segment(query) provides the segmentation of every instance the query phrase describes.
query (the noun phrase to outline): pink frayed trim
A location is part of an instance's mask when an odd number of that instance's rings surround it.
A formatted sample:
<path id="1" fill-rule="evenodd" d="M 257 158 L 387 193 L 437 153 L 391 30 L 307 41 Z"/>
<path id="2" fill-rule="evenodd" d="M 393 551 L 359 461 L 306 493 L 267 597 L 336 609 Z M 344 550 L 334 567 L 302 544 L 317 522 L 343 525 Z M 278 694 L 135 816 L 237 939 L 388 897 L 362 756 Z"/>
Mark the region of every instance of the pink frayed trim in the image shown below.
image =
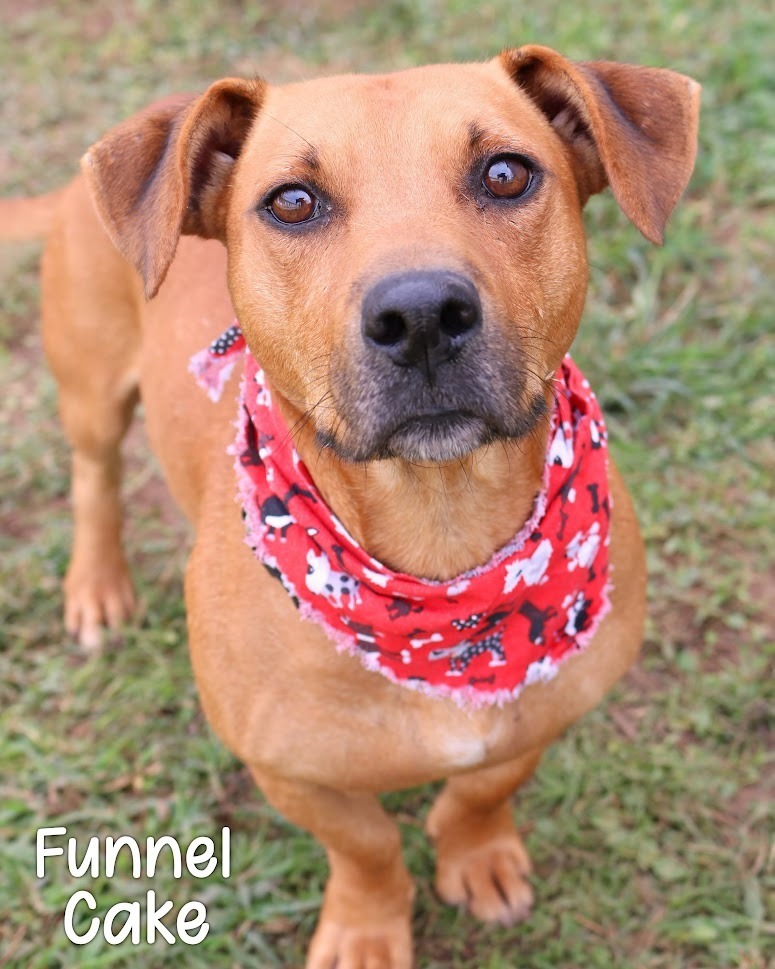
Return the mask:
<path id="1" fill-rule="evenodd" d="M 226 452 L 235 455 L 234 467 L 237 483 L 237 499 L 241 504 L 245 516 L 246 528 L 245 542 L 258 554 L 265 557 L 272 557 L 264 541 L 267 531 L 260 519 L 260 515 L 254 500 L 253 484 L 250 477 L 241 463 L 240 456 L 244 451 L 247 445 L 244 423 L 239 416 L 235 423 L 237 432 L 234 444 L 228 448 Z M 247 379 L 244 370 L 241 377 L 238 397 L 239 401 L 240 416 L 245 399 Z"/>
<path id="2" fill-rule="evenodd" d="M 584 652 L 596 633 L 603 619 L 608 615 L 612 608 L 612 604 L 610 599 L 610 595 L 614 588 L 613 581 L 609 579 L 601 591 L 600 596 L 600 605 L 588 627 L 575 636 L 578 648 L 577 653 Z M 613 571 L 613 567 L 609 561 L 609 571 Z"/>
<path id="3" fill-rule="evenodd" d="M 219 358 L 214 358 L 208 348 L 193 355 L 190 359 L 188 370 L 195 377 L 196 381 L 205 391 L 212 402 L 218 402 L 225 386 L 234 369 L 237 359 L 244 359 L 242 355 Z"/>
<path id="4" fill-rule="evenodd" d="M 577 648 L 564 653 L 556 660 L 546 657 L 529 665 L 525 673 L 525 679 L 513 688 L 487 691 L 474 687 L 453 687 L 442 684 L 432 685 L 420 679 L 399 679 L 390 668 L 381 665 L 378 652 L 368 652 L 359 647 L 355 639 L 330 625 L 323 616 L 306 601 L 300 601 L 299 612 L 302 619 L 320 625 L 339 653 L 345 652 L 357 658 L 367 671 L 381 674 L 393 684 L 422 694 L 432 699 L 452 700 L 460 709 L 470 712 L 493 706 L 503 707 L 506 703 L 515 702 L 526 688 L 533 685 L 550 682 L 556 677 L 566 660 L 580 655 L 585 652 L 601 622 L 611 610 L 610 593 L 614 585 L 608 581 L 601 594 L 601 606 L 590 626 L 576 637 Z"/>
<path id="5" fill-rule="evenodd" d="M 390 668 L 383 667 L 379 661 L 379 652 L 366 652 L 358 646 L 355 639 L 330 626 L 321 614 L 306 602 L 302 602 L 299 608 L 302 618 L 320 625 L 334 644 L 337 652 L 346 652 L 357 657 L 366 670 L 379 673 L 396 685 L 413 690 L 433 699 L 450 699 L 463 711 L 473 711 L 496 705 L 501 707 L 518 699 L 525 688 L 540 683 L 547 683 L 554 679 L 565 661 L 586 651 L 601 622 L 611 610 L 610 594 L 614 585 L 609 581 L 602 590 L 600 608 L 590 626 L 576 637 L 577 648 L 564 653 L 556 661 L 547 657 L 528 666 L 523 682 L 513 688 L 487 691 L 474 687 L 454 687 L 441 684 L 433 686 L 422 680 L 399 679 Z"/>

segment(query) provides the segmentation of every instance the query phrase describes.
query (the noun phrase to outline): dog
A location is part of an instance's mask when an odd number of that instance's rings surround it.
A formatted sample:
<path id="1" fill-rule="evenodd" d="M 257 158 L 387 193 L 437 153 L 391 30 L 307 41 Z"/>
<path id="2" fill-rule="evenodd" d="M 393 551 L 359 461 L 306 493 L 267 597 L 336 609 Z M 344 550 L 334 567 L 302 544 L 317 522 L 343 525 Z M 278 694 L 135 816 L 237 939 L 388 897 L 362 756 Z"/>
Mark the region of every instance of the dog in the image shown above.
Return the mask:
<path id="1" fill-rule="evenodd" d="M 58 383 L 61 418 L 72 450 L 73 550 L 64 585 L 66 627 L 89 650 L 131 615 L 134 595 L 121 545 L 119 445 L 141 396 L 150 440 L 173 495 L 196 530 L 184 581 L 191 657 L 204 711 L 217 736 L 246 764 L 270 803 L 324 844 L 331 870 L 306 969 L 409 969 L 413 884 L 402 860 L 398 829 L 379 804 L 377 793 L 445 778 L 425 825 L 437 852 L 436 888 L 442 899 L 490 923 L 515 923 L 531 909 L 530 861 L 513 821 L 509 798 L 533 773 L 549 743 L 598 702 L 634 661 L 641 643 L 645 608 L 644 551 L 631 501 L 605 446 L 604 425 L 592 392 L 566 356 L 579 324 L 588 284 L 582 206 L 609 185 L 622 211 L 655 244 L 693 171 L 700 85 L 673 71 L 605 62 L 576 63 L 545 47 L 525 45 L 478 64 L 428 66 L 380 76 L 340 76 L 275 87 L 261 80 L 220 79 L 200 96 L 171 96 L 118 125 L 84 155 L 80 174 L 63 190 L 37 200 L 8 200 L 0 211 L 5 236 L 43 233 L 42 314 L 44 349 Z M 238 363 L 209 400 L 187 369 L 209 343 L 223 356 L 242 340 Z M 261 522 L 260 500 L 289 495 L 279 519 Z M 318 576 L 327 553 L 328 600 Z"/>

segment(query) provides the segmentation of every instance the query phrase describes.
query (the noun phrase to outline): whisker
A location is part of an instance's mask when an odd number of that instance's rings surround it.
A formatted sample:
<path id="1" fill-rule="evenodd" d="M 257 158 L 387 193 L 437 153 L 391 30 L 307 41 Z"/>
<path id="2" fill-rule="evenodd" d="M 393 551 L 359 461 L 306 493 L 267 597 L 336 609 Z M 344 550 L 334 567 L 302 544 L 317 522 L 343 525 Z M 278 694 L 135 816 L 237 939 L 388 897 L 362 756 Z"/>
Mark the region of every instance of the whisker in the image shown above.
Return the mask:
<path id="1" fill-rule="evenodd" d="M 458 458 L 458 462 L 465 477 L 468 489 L 478 506 L 477 496 L 473 488 L 471 477 L 462 458 Z"/>
<path id="2" fill-rule="evenodd" d="M 262 113 L 267 117 L 281 125 L 301 139 L 303 141 L 314 151 L 316 150 L 314 145 L 313 145 L 297 131 L 289 125 L 266 111 Z"/>
<path id="3" fill-rule="evenodd" d="M 298 427 L 296 441 L 306 425 L 312 417 L 316 409 L 331 395 L 330 389 L 310 408 L 301 415 L 291 427 L 278 445 L 278 449 L 282 448 L 294 438 L 294 433 Z"/>

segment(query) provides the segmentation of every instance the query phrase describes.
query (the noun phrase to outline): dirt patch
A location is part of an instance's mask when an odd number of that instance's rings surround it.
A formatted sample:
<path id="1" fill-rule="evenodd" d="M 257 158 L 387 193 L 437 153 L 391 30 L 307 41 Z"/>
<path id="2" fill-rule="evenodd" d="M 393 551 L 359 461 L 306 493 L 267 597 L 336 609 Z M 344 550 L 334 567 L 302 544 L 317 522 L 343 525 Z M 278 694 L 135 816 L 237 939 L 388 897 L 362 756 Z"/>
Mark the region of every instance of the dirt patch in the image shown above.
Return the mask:
<path id="1" fill-rule="evenodd" d="M 738 823 L 754 814 L 761 814 L 763 805 L 771 808 L 775 802 L 775 773 L 770 777 L 764 777 L 757 782 L 742 788 L 728 801 L 726 806 L 727 810 L 735 819 Z"/>

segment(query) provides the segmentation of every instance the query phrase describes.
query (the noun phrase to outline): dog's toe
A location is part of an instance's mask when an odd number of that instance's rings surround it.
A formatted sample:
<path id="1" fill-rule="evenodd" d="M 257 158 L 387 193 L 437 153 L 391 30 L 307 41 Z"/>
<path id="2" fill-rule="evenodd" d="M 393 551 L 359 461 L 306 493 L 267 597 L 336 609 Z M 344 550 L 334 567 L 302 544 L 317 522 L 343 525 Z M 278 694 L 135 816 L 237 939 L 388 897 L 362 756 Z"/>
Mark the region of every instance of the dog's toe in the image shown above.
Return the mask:
<path id="1" fill-rule="evenodd" d="M 440 857 L 437 866 L 436 887 L 439 896 L 449 904 L 467 908 L 474 916 L 488 923 L 513 924 L 526 918 L 532 906 L 533 893 L 527 877 L 530 871 L 530 862 L 520 839 L 515 837 L 502 837 L 488 842 L 459 855 Z"/>
<path id="2" fill-rule="evenodd" d="M 409 920 L 399 919 L 387 920 L 378 926 L 344 926 L 322 919 L 317 928 L 310 947 L 305 969 L 412 969 L 412 952 Z"/>
<path id="3" fill-rule="evenodd" d="M 69 572 L 64 586 L 65 598 L 64 622 L 68 633 L 76 638 L 82 649 L 87 652 L 95 652 L 101 647 L 106 626 L 115 631 L 130 617 L 135 607 L 134 593 L 128 571 L 124 568 L 105 570 L 85 578 L 73 569 Z"/>

